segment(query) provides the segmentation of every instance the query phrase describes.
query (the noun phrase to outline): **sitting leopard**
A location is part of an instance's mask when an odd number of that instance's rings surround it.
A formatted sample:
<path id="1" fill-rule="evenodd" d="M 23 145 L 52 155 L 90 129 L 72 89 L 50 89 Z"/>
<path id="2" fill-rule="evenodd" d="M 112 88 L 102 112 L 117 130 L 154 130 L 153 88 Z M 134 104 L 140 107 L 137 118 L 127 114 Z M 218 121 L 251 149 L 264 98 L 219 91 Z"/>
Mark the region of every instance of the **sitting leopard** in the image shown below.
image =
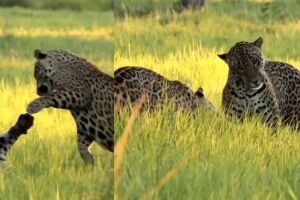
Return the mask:
<path id="1" fill-rule="evenodd" d="M 2 165 L 4 164 L 6 160 L 6 156 L 9 151 L 14 143 L 15 143 L 22 134 L 27 134 L 27 131 L 32 127 L 34 119 L 31 115 L 27 114 L 23 114 L 21 115 L 20 115 L 16 124 L 12 127 L 7 132 L 0 136 L 0 165 Z"/>
<path id="2" fill-rule="evenodd" d="M 251 114 L 255 113 L 259 115 L 264 122 L 273 125 L 281 121 L 285 124 L 296 126 L 299 126 L 300 116 L 300 71 L 288 64 L 280 62 L 269 61 L 265 61 L 261 49 L 263 42 L 263 38 L 259 38 L 253 42 L 239 42 L 226 54 L 219 55 L 229 66 L 229 71 L 228 80 L 224 89 L 222 102 L 225 112 L 232 116 L 236 116 L 242 119 L 244 117 L 246 110 Z"/>
<path id="3" fill-rule="evenodd" d="M 54 51 L 43 52 L 39 50 L 35 50 L 35 57 L 37 60 L 35 64 L 34 75 L 37 82 L 37 93 L 40 97 L 31 102 L 27 108 L 27 112 L 32 114 L 38 112 L 44 108 L 52 107 L 70 110 L 75 120 L 77 127 L 77 137 L 78 149 L 83 160 L 87 163 L 94 163 L 93 157 L 88 148 L 94 141 L 104 148 L 112 152 L 114 148 L 114 130 L 113 101 L 113 78 L 110 76 L 100 71 L 93 65 L 84 59 L 69 52 L 60 50 Z"/>
<path id="4" fill-rule="evenodd" d="M 146 103 L 143 104 L 143 109 L 152 109 L 156 107 L 160 107 L 171 101 L 175 104 L 175 111 L 181 108 L 192 111 L 199 107 L 214 111 L 214 108 L 210 102 L 204 97 L 202 88 L 199 88 L 196 94 L 189 88 L 181 82 L 169 80 L 165 78 L 159 74 L 151 70 L 140 67 L 135 67 L 128 66 L 117 69 L 114 73 L 115 94 L 114 99 L 116 107 L 127 105 L 135 106 L 139 102 L 143 95 L 146 95 Z"/>

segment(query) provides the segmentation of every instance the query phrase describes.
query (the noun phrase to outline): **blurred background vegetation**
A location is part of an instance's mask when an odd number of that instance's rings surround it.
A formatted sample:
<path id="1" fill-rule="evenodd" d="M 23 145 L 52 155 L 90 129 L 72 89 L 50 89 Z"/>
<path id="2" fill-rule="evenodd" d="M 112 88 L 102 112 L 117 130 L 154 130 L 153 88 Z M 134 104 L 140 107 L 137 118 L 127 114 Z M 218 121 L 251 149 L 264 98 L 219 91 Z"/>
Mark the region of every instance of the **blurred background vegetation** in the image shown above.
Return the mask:
<path id="1" fill-rule="evenodd" d="M 298 19 L 300 18 L 300 14 L 299 10 L 300 6 L 300 0 L 233 0 L 205 0 L 204 9 L 208 10 L 208 12 L 211 8 L 214 12 L 232 14 L 236 14 L 236 17 L 259 18 L 267 20 L 272 20 L 276 19 L 283 20 Z M 167 12 L 174 14 L 175 13 L 180 13 L 184 10 L 184 6 L 185 2 L 190 2 L 190 8 L 197 9 L 197 3 L 199 4 L 200 0 L 115 0 L 115 16 L 120 19 L 126 16 L 140 16 L 166 13 Z M 244 12 L 251 10 L 252 12 Z"/>
<path id="2" fill-rule="evenodd" d="M 112 5 L 114 4 L 113 0 L 44 0 L 40 1 L 34 0 L 0 0 L 0 7 L 19 7 L 37 9 L 50 9 L 54 10 L 65 9 L 80 11 L 89 10 L 102 11 L 113 10 L 114 6 Z"/>
<path id="3" fill-rule="evenodd" d="M 103 71 L 111 74 L 113 70 L 113 43 L 112 39 L 113 35 L 113 0 L 46 0 L 42 1 L 30 0 L 0 0 L 0 81 L 4 81 L 10 84 L 14 84 L 17 80 L 27 84 L 32 80 L 32 68 L 33 58 L 32 53 L 34 49 L 38 48 L 46 50 L 59 49 L 63 49 L 71 51 L 88 59 L 98 66 L 101 66 Z"/>

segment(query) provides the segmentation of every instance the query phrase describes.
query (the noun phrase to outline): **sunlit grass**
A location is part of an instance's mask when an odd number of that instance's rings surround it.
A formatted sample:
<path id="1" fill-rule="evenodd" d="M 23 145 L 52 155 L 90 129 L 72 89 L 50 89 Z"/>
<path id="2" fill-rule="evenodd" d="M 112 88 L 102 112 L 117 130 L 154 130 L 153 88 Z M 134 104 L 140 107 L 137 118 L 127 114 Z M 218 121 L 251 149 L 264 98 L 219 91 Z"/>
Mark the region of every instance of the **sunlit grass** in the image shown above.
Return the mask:
<path id="1" fill-rule="evenodd" d="M 259 123 L 257 119 L 247 120 L 243 123 L 228 120 L 222 114 L 217 118 L 208 113 L 198 113 L 195 119 L 180 113 L 160 112 L 155 114 L 145 113 L 139 116 L 133 126 L 131 136 L 127 143 L 126 152 L 123 158 L 121 172 L 121 187 L 118 199 L 138 199 L 149 195 L 149 191 L 155 190 L 155 198 L 160 199 L 195 199 L 200 196 L 204 199 L 259 199 L 269 196 L 278 199 L 285 199 L 293 195 L 299 196 L 299 184 L 298 180 L 300 167 L 299 162 L 300 138 L 297 133 L 285 128 L 275 132 Z M 191 160 L 174 174 L 170 180 L 157 190 L 155 189 L 168 173 L 172 173 L 173 168 L 180 162 L 186 159 L 192 155 Z M 122 112 L 121 116 L 115 118 L 115 131 L 117 139 L 122 133 L 123 127 L 127 122 L 127 114 Z"/>
<path id="2" fill-rule="evenodd" d="M 35 115 L 35 124 L 26 136 L 22 136 L 17 143 L 13 146 L 12 150 L 8 155 L 7 165 L 0 170 L 0 181 L 1 199 L 67 199 L 106 199 L 112 197 L 113 191 L 113 156 L 97 145 L 93 145 L 91 149 L 95 157 L 96 163 L 94 167 L 86 167 L 81 159 L 77 150 L 76 138 L 76 126 L 72 117 L 68 111 L 53 109 L 45 109 L 40 113 Z M 35 94 L 35 84 L 31 83 L 27 85 L 21 84 L 17 81 L 14 87 L 7 85 L 3 80 L 0 84 L 0 92 L 1 96 L 0 107 L 0 127 L 3 132 L 14 124 L 20 113 L 24 113 L 27 104 L 33 99 L 37 97 Z M 17 192 L 13 189 L 20 187 Z"/>
<path id="3" fill-rule="evenodd" d="M 4 57 L 4 58 L 0 60 L 0 69 L 15 70 L 19 69 L 20 70 L 25 69 L 33 73 L 35 59 L 33 55 L 32 54 L 30 58 L 21 58 L 17 55 L 14 55 L 14 52 L 11 52 L 11 56 L 9 57 Z M 112 67 L 108 67 L 112 65 L 112 60 L 105 59 L 101 58 L 96 58 L 96 56 L 95 55 L 91 55 L 89 55 L 94 57 L 92 58 L 85 58 L 88 60 L 99 68 L 99 70 L 103 71 L 111 75 L 113 74 L 113 70 Z"/>
<path id="4" fill-rule="evenodd" d="M 202 12 L 193 12 L 189 11 L 178 14 L 172 14 L 160 12 L 153 12 L 148 16 L 139 17 L 133 16 L 117 22 L 115 36 L 116 46 L 114 67 L 117 68 L 128 65 L 147 67 L 172 80 L 179 80 L 195 90 L 200 86 L 204 88 L 204 94 L 216 107 L 219 112 L 217 117 L 208 113 L 199 112 L 193 117 L 180 113 L 174 113 L 167 110 L 155 113 L 142 113 L 137 117 L 127 142 L 120 170 L 120 185 L 117 195 L 120 199 L 215 199 L 300 199 L 300 134 L 286 127 L 273 130 L 260 123 L 258 118 L 246 119 L 243 123 L 226 117 L 222 112 L 221 105 L 222 91 L 227 79 L 228 67 L 217 55 L 226 52 L 238 41 L 253 41 L 260 36 L 264 37 L 263 52 L 267 60 L 276 60 L 290 63 L 300 70 L 299 50 L 299 19 L 282 16 L 272 9 L 267 14 L 261 11 L 266 2 L 257 2 L 245 3 L 247 1 L 207 1 L 206 6 Z M 115 133 L 116 141 L 121 138 L 130 113 L 121 113 L 115 119 Z M 280 5 L 279 1 L 270 8 L 290 6 L 290 10 L 296 10 L 298 3 Z M 135 8 L 134 1 L 126 0 L 127 4 Z M 166 2 L 154 1 L 162 5 Z M 141 9 L 146 5 L 144 0 Z"/>
<path id="5" fill-rule="evenodd" d="M 36 85 L 33 74 L 35 60 L 33 54 L 34 49 L 50 50 L 63 49 L 73 52 L 87 59 L 98 67 L 102 71 L 111 75 L 113 71 L 113 44 L 112 37 L 113 31 L 112 24 L 113 16 L 112 12 L 99 13 L 95 12 L 47 11 L 39 11 L 18 8 L 8 9 L 0 8 L 0 135 L 9 129 L 18 119 L 19 114 L 24 113 L 28 103 L 37 98 L 36 91 Z M 36 124 L 29 130 L 27 135 L 21 137 L 12 148 L 7 157 L 7 164 L 0 169 L 0 199 L 10 200 L 23 199 L 33 200 L 37 199 L 76 200 L 86 200 L 113 199 L 113 155 L 95 144 L 90 148 L 95 158 L 95 166 L 86 166 L 80 157 L 77 147 L 77 136 L 75 123 L 69 111 L 50 108 L 34 115 Z"/>
<path id="6" fill-rule="evenodd" d="M 44 28 L 36 27 L 38 28 L 33 28 L 17 27 L 19 28 L 14 28 L 7 30 L 4 29 L 0 30 L 0 36 L 7 35 L 11 35 L 17 37 L 39 37 L 43 36 L 50 37 L 75 37 L 90 40 L 100 39 L 105 40 L 111 40 L 113 35 L 113 31 L 112 28 L 93 27 L 92 29 L 87 29 L 83 27 L 78 27 L 69 29 L 69 28 L 50 28 L 42 27 Z"/>

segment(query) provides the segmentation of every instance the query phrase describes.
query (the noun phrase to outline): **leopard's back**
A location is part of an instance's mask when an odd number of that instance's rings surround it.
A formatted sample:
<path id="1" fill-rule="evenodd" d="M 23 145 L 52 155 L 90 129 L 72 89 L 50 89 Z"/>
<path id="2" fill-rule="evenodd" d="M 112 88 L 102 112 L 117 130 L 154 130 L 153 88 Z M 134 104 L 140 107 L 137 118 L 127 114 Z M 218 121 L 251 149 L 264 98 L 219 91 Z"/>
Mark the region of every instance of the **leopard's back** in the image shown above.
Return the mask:
<path id="1" fill-rule="evenodd" d="M 131 67 L 128 66 L 117 69 L 114 73 L 114 85 L 115 89 L 114 98 L 115 104 L 121 106 L 128 105 L 135 106 L 143 97 L 147 102 L 148 107 L 152 107 L 156 104 L 162 99 L 162 90 L 165 86 L 168 80 L 156 73 L 151 70 L 145 68 L 139 67 Z"/>
<path id="2" fill-rule="evenodd" d="M 143 108 L 152 109 L 156 107 L 162 108 L 166 105 L 172 104 L 175 108 L 176 111 L 181 108 L 190 110 L 194 110 L 199 107 L 204 106 L 212 107 L 205 98 L 201 90 L 201 96 L 197 96 L 188 86 L 181 82 L 176 80 L 170 80 L 155 72 L 149 69 L 141 67 L 128 67 L 123 67 L 115 71 L 114 75 L 115 91 L 114 98 L 116 107 L 121 106 L 128 105 L 135 106 L 143 96 L 144 97 Z"/>
<path id="3" fill-rule="evenodd" d="M 281 114 L 284 122 L 293 124 L 297 125 L 300 121 L 300 71 L 287 63 L 279 62 L 268 61 L 265 65 L 265 70 L 268 75 L 273 86 L 278 99 L 281 110 Z"/>

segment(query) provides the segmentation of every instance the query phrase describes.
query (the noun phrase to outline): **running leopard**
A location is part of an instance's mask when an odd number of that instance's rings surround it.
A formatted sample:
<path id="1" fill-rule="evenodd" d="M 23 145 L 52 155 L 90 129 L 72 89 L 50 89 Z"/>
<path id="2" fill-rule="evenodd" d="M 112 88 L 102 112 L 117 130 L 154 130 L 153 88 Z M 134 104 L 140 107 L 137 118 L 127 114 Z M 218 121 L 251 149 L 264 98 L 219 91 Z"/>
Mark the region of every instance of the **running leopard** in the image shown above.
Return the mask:
<path id="1" fill-rule="evenodd" d="M 77 127 L 77 140 L 79 152 L 83 160 L 87 163 L 94 163 L 93 157 L 89 150 L 90 146 L 94 141 L 104 148 L 112 152 L 114 148 L 114 127 L 113 104 L 113 78 L 110 76 L 98 70 L 95 66 L 84 59 L 70 52 L 59 50 L 44 52 L 40 50 L 35 50 L 35 55 L 36 61 L 35 65 L 34 76 L 37 82 L 37 93 L 40 97 L 31 102 L 27 108 L 27 113 L 36 113 L 45 108 L 53 107 L 70 110 L 75 120 Z"/>

